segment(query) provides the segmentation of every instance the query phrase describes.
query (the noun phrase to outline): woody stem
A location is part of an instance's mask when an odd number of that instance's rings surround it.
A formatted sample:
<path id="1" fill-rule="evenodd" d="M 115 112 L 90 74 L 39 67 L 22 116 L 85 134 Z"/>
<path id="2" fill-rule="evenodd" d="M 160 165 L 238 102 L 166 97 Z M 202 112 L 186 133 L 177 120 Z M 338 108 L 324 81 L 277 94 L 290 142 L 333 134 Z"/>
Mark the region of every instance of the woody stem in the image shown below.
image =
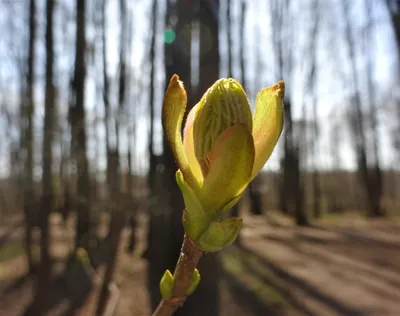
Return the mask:
<path id="1" fill-rule="evenodd" d="M 172 298 L 168 300 L 162 299 L 152 316 L 171 316 L 184 302 L 186 298 L 186 293 L 190 285 L 193 273 L 203 253 L 203 251 L 197 248 L 189 237 L 185 235 L 180 254 L 174 273 L 174 283 L 172 293 Z"/>

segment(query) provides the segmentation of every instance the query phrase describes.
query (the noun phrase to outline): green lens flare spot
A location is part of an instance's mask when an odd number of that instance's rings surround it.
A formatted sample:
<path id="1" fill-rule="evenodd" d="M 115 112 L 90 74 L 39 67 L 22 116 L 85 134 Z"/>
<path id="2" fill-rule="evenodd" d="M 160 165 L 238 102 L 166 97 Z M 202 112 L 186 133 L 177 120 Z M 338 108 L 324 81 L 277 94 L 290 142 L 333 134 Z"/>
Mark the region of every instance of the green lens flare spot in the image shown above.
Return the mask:
<path id="1" fill-rule="evenodd" d="M 170 29 L 166 29 L 164 32 L 164 42 L 168 44 L 170 44 L 174 42 L 176 38 L 176 34 L 174 30 Z"/>

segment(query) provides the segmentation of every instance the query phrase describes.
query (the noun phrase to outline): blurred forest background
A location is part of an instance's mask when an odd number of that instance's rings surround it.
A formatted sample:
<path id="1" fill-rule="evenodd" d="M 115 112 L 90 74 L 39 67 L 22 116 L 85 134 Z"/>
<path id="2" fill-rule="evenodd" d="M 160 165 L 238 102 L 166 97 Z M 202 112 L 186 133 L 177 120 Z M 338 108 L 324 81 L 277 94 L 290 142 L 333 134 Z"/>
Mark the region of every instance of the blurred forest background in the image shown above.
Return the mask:
<path id="1" fill-rule="evenodd" d="M 170 77 L 177 72 L 188 91 L 188 108 L 196 104 L 208 87 L 221 77 L 234 77 L 244 86 L 251 104 L 260 89 L 283 79 L 286 83 L 285 108 L 285 129 L 272 157 L 233 212 L 244 217 L 244 226 L 237 243 L 218 255 L 208 254 L 200 262 L 201 284 L 176 315 L 400 315 L 400 1 L 395 0 L 92 0 L 0 0 L 0 315 L 150 315 L 160 299 L 158 283 L 166 268 L 173 269 L 179 253 L 183 235 L 181 216 L 184 206 L 174 175 L 177 168 L 162 133 L 160 117 L 163 94 Z"/>

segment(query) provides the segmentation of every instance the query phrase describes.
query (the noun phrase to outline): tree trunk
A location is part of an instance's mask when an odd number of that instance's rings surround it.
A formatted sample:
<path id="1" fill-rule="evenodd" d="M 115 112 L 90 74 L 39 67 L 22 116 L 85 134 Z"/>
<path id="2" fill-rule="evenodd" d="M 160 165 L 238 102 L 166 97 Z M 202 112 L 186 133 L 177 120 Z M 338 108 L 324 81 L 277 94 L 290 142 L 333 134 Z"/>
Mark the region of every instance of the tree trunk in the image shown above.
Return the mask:
<path id="1" fill-rule="evenodd" d="M 75 159 L 78 174 L 77 179 L 77 211 L 76 236 L 75 243 L 76 247 L 82 247 L 88 249 L 91 236 L 90 235 L 90 186 L 88 161 L 86 152 L 87 148 L 85 117 L 85 84 L 86 70 L 85 63 L 86 41 L 85 20 L 86 0 L 76 0 L 76 25 L 76 42 L 75 65 L 74 80 L 75 94 L 75 98 L 73 122 L 73 126 L 71 129 L 75 133 L 76 139 L 76 144 L 74 144 L 75 151 Z"/>
<path id="2" fill-rule="evenodd" d="M 150 261 L 147 272 L 148 292 L 149 290 L 152 309 L 155 309 L 160 299 L 159 288 L 159 282 L 162 275 L 166 268 L 164 264 L 166 260 L 166 254 L 169 248 L 163 239 L 166 234 L 167 228 L 167 216 L 164 210 L 162 201 L 163 189 L 159 180 L 163 178 L 163 171 L 157 169 L 157 165 L 161 164 L 161 157 L 155 155 L 153 146 L 154 132 L 154 110 L 155 106 L 154 102 L 155 54 L 155 46 L 156 26 L 158 7 L 158 0 L 153 0 L 151 17 L 152 21 L 152 33 L 150 43 L 150 75 L 149 98 L 149 116 L 150 124 L 148 150 L 149 160 L 148 184 L 149 196 L 149 202 L 148 206 L 149 216 L 149 225 L 147 239 L 147 248 L 143 256 Z M 167 7 L 167 16 L 169 9 Z"/>
<path id="3" fill-rule="evenodd" d="M 367 19 L 366 37 L 364 43 L 364 51 L 366 55 L 366 73 L 369 109 L 369 120 L 372 136 L 370 140 L 372 143 L 372 161 L 369 171 L 370 175 L 368 180 L 371 182 L 368 194 L 370 199 L 371 208 L 370 209 L 370 216 L 383 216 L 385 212 L 381 205 L 381 200 L 383 192 L 383 176 L 380 165 L 380 158 L 379 154 L 380 150 L 379 146 L 378 125 L 378 111 L 376 105 L 375 90 L 372 81 L 372 53 L 369 47 L 373 47 L 373 29 L 374 22 L 371 14 L 372 4 L 370 0 L 365 0 L 365 12 Z"/>
<path id="4" fill-rule="evenodd" d="M 102 0 L 102 20 L 101 18 L 102 26 L 102 44 L 103 66 L 103 98 L 105 117 L 104 116 L 105 131 L 106 153 L 106 159 L 107 165 L 106 178 L 107 186 L 109 186 L 111 177 L 109 173 L 110 155 L 110 130 L 109 126 L 110 120 L 110 110 L 109 91 L 110 89 L 109 84 L 109 80 L 107 68 L 107 50 L 106 21 L 106 12 L 107 0 Z"/>
<path id="5" fill-rule="evenodd" d="M 301 179 L 299 149 L 297 144 L 295 144 L 293 133 L 293 122 L 292 117 L 291 102 L 286 99 L 284 103 L 285 113 L 285 124 L 286 126 L 284 142 L 284 157 L 283 164 L 284 172 L 282 197 L 281 198 L 284 206 L 284 210 L 295 217 L 296 224 L 300 226 L 305 226 L 309 224 L 306 212 L 304 206 L 304 191 L 301 185 Z"/>
<path id="6" fill-rule="evenodd" d="M 132 158 L 132 145 L 133 133 L 129 133 L 130 136 L 128 138 L 129 142 L 128 149 L 128 179 L 127 183 L 128 191 L 128 195 L 130 199 L 130 214 L 129 219 L 130 235 L 129 240 L 126 251 L 132 254 L 136 246 L 136 237 L 135 232 L 136 234 L 137 218 L 136 220 L 138 206 L 137 205 L 136 200 L 133 195 L 133 181 Z"/>
<path id="7" fill-rule="evenodd" d="M 25 182 L 24 203 L 25 225 L 25 247 L 27 256 L 28 268 L 28 273 L 32 273 L 35 268 L 32 253 L 32 230 L 38 210 L 34 207 L 35 203 L 33 203 L 35 198 L 33 172 L 34 164 L 33 146 L 34 138 L 33 127 L 34 105 L 34 90 L 35 78 L 34 71 L 36 54 L 35 53 L 36 29 L 36 0 L 30 0 L 29 17 L 29 42 L 28 65 L 28 69 L 26 93 L 26 97 L 24 101 L 26 105 L 26 113 L 24 118 L 27 122 L 25 137 L 26 160 L 25 165 Z"/>
<path id="8" fill-rule="evenodd" d="M 52 272 L 52 267 L 50 249 L 50 227 L 49 218 L 52 210 L 54 195 L 52 180 L 52 166 L 53 158 L 52 147 L 54 127 L 55 91 L 53 80 L 54 53 L 53 48 L 53 30 L 54 0 L 46 0 L 46 33 L 45 37 L 46 59 L 45 103 L 43 134 L 42 161 L 42 194 L 41 207 L 39 219 L 39 226 L 41 230 L 40 243 L 40 262 L 34 300 L 31 315 L 43 315 L 46 308 Z"/>
<path id="9" fill-rule="evenodd" d="M 321 214 L 320 199 L 321 192 L 319 178 L 319 173 L 317 164 L 318 156 L 318 147 L 319 129 L 318 124 L 317 91 L 318 86 L 317 85 L 318 81 L 316 77 L 316 70 L 317 56 L 316 58 L 317 37 L 319 29 L 320 16 L 318 0 L 311 1 L 312 16 L 314 21 L 310 36 L 310 41 L 307 54 L 310 54 L 310 68 L 306 90 L 311 89 L 312 93 L 311 99 L 312 105 L 313 128 L 312 143 L 313 162 L 314 162 L 312 174 L 312 178 L 313 214 L 314 218 L 320 218 Z"/>

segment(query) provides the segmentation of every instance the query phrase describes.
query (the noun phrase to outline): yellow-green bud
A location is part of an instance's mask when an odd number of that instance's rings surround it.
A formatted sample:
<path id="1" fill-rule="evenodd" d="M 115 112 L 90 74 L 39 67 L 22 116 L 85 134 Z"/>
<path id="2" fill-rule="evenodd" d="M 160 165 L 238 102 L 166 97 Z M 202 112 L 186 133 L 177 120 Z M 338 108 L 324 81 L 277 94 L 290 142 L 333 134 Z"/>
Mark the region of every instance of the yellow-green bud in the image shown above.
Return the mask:
<path id="1" fill-rule="evenodd" d="M 196 243 L 196 246 L 206 252 L 215 252 L 220 250 L 224 247 L 231 244 L 237 237 L 241 228 L 242 224 L 242 218 L 227 218 L 223 220 L 218 222 L 212 222 L 209 227 Z"/>
<path id="2" fill-rule="evenodd" d="M 201 279 L 200 274 L 198 270 L 199 269 L 195 269 L 191 279 L 191 282 L 189 287 L 186 293 L 187 295 L 191 295 L 196 289 L 198 285 L 199 284 Z"/>
<path id="3" fill-rule="evenodd" d="M 163 298 L 163 299 L 167 300 L 171 299 L 172 295 L 173 286 L 174 282 L 174 278 L 170 271 L 167 269 L 161 279 L 160 284 L 160 291 Z"/>

